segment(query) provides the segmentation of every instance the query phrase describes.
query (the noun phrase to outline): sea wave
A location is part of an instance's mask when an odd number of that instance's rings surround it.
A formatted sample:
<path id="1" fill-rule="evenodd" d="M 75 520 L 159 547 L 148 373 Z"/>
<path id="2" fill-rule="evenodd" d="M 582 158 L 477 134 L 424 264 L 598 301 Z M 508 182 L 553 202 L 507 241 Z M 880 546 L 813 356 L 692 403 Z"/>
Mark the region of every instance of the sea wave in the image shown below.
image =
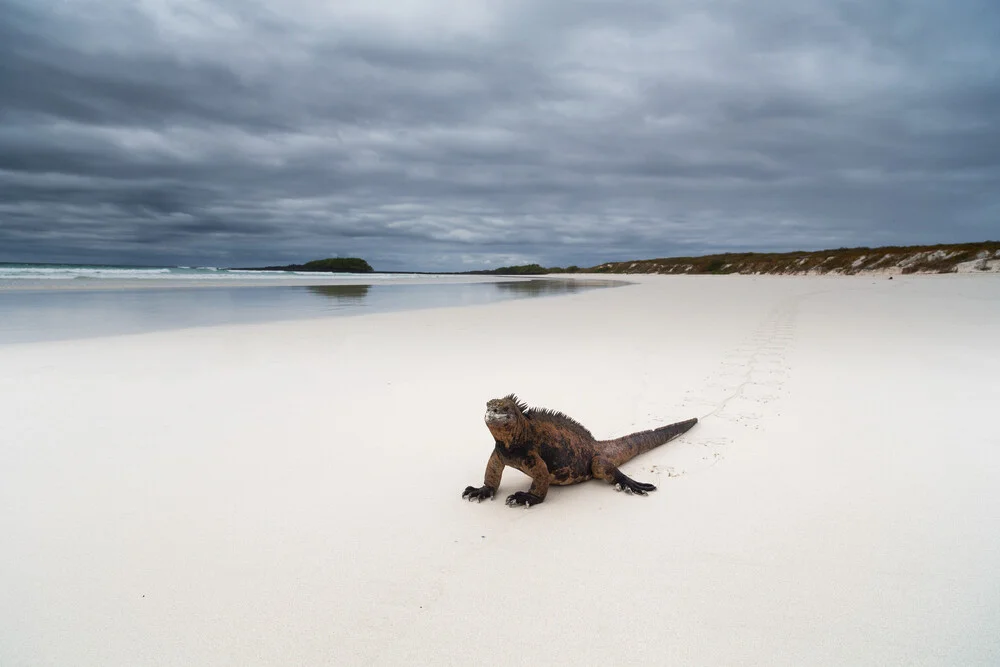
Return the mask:
<path id="1" fill-rule="evenodd" d="M 112 278 L 116 279 L 139 278 L 159 278 L 170 274 L 171 268 L 137 268 L 101 267 L 45 266 L 0 266 L 0 279 L 8 279 L 12 280 L 25 279 L 34 280 L 89 279 Z"/>
<path id="2" fill-rule="evenodd" d="M 302 279 L 314 280 L 318 277 L 316 272 L 239 269 L 227 269 L 216 267 L 131 267 L 109 266 L 63 265 L 0 264 L 0 281 L 15 285 L 19 281 L 58 281 L 62 280 L 83 281 L 173 281 L 203 281 L 223 283 L 234 280 L 272 282 Z M 369 274 L 321 274 L 324 279 L 354 281 L 363 276 L 367 280 L 382 280 L 394 277 L 406 277 L 405 275 Z"/>

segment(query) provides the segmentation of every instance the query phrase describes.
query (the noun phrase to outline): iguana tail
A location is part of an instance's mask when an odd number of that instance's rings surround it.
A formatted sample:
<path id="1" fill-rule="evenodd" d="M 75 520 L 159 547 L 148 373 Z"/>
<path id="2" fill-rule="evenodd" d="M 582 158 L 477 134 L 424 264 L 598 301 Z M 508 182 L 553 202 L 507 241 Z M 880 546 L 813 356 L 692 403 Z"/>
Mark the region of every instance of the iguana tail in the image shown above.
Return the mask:
<path id="1" fill-rule="evenodd" d="M 598 442 L 598 448 L 606 458 L 616 466 L 621 465 L 635 457 L 669 441 L 689 430 L 698 422 L 697 417 L 651 430 L 633 433 L 616 439 Z"/>

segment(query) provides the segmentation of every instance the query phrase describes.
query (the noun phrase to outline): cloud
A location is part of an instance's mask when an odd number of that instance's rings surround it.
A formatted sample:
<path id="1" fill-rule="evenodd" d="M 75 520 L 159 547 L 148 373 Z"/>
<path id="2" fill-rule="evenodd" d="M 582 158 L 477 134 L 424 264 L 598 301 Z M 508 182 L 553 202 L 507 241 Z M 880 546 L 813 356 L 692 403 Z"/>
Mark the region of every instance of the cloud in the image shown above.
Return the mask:
<path id="1" fill-rule="evenodd" d="M 591 265 L 607 260 L 744 249 L 768 250 L 995 239 L 1000 228 L 1000 45 L 1000 8 L 989 0 L 836 2 L 769 0 L 749 6 L 723 1 L 665 3 L 642 0 L 473 3 L 443 0 L 377 3 L 298 0 L 280 5 L 234 0 L 0 1 L 0 259 L 228 265 L 271 264 L 337 254 L 362 255 L 377 268 L 443 270 L 519 262 Z"/>

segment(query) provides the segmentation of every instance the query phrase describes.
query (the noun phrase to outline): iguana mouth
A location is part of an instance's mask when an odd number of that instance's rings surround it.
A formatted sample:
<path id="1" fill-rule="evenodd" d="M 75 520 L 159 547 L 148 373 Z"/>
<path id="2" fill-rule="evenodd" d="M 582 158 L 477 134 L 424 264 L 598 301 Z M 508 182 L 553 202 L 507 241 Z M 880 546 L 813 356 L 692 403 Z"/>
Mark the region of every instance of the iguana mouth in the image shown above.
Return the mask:
<path id="1" fill-rule="evenodd" d="M 493 423 L 502 424 L 508 422 L 512 416 L 508 413 L 498 412 L 500 411 L 487 410 L 485 417 L 485 423 Z"/>

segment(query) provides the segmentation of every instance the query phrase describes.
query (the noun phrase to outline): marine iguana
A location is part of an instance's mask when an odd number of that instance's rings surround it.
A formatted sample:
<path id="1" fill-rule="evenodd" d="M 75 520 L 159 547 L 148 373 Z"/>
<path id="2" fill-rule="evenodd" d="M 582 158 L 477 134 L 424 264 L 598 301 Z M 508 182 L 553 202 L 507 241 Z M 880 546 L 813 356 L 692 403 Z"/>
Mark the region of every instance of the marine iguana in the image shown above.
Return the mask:
<path id="1" fill-rule="evenodd" d="M 610 440 L 597 441 L 585 427 L 563 413 L 546 409 L 530 408 L 513 395 L 487 401 L 485 421 L 496 442 L 494 450 L 487 464 L 483 487 L 467 487 L 461 497 L 473 500 L 494 499 L 505 466 L 514 467 L 533 478 L 529 492 L 519 491 L 507 497 L 507 506 L 530 506 L 543 502 L 550 484 L 569 485 L 597 478 L 614 484 L 617 490 L 642 495 L 657 489 L 654 485 L 635 481 L 620 471 L 618 466 L 686 432 L 698 422 L 696 418 Z"/>

